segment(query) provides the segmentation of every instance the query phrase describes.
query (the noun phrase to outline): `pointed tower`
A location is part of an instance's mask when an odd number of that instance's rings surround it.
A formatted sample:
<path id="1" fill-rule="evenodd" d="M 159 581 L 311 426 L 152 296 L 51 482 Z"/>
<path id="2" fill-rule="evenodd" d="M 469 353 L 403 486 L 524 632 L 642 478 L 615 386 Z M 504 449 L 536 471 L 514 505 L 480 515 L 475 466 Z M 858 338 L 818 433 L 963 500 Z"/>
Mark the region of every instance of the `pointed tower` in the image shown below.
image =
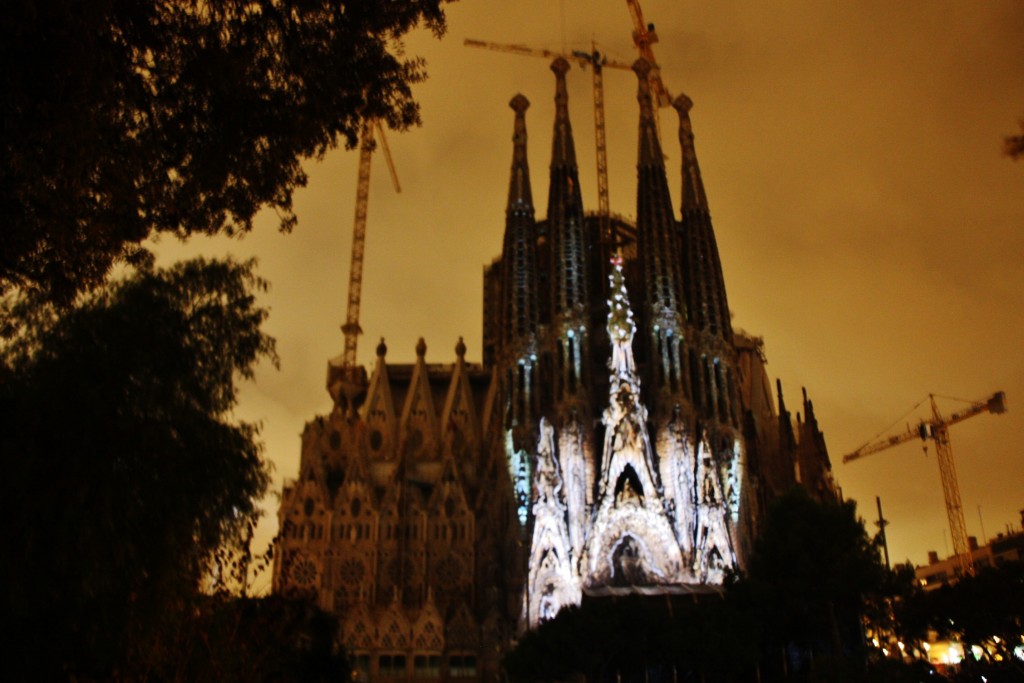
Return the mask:
<path id="1" fill-rule="evenodd" d="M 720 260 L 703 183 L 694 147 L 694 138 L 689 113 L 693 103 L 687 96 L 679 95 L 672 104 L 679 114 L 679 137 L 682 154 L 682 198 L 679 249 L 683 278 L 683 291 L 686 307 L 686 331 L 688 340 L 700 340 L 699 348 L 691 344 L 688 350 L 691 383 L 689 393 L 697 412 L 702 418 L 738 429 L 741 423 L 736 381 L 737 375 L 733 335 Z"/>
<path id="2" fill-rule="evenodd" d="M 674 214 L 668 186 L 662 150 L 659 140 L 648 75 L 652 67 L 646 60 L 640 59 L 632 65 L 639 83 L 637 98 L 640 106 L 637 206 L 637 251 L 641 264 L 644 292 L 644 314 L 648 364 L 655 413 L 665 417 L 681 399 L 683 382 L 680 349 L 685 311 L 681 297 L 681 282 Z"/>
<path id="3" fill-rule="evenodd" d="M 553 411 L 549 418 L 554 428 L 551 456 L 561 468 L 562 495 L 568 499 L 567 514 L 573 561 L 582 553 L 586 527 L 590 520 L 594 483 L 596 476 L 591 433 L 586 427 L 592 410 L 590 399 L 594 376 L 590 354 L 594 341 L 589 322 L 592 317 L 589 269 L 591 252 L 582 203 L 573 135 L 569 118 L 566 79 L 570 64 L 560 56 L 550 66 L 556 77 L 555 109 L 547 219 L 551 253 L 551 310 L 552 320 L 549 347 L 554 346 L 553 381 L 555 389 Z M 542 437 L 538 453 L 546 447 Z"/>
<path id="4" fill-rule="evenodd" d="M 568 111 L 568 96 L 565 77 L 570 64 L 560 56 L 550 66 L 556 77 L 555 116 L 550 174 L 547 217 L 551 248 L 551 308 L 553 333 L 556 346 L 555 379 L 556 388 L 555 401 L 556 410 L 563 413 L 584 403 L 589 364 L 587 338 L 590 298 L 588 290 L 588 261 L 589 254 L 573 136 Z"/>
<path id="5" fill-rule="evenodd" d="M 823 434 L 819 428 L 812 401 L 808 399 L 807 390 L 803 389 L 803 399 L 804 419 L 800 426 L 799 442 L 796 448 L 797 471 L 799 482 L 812 497 L 821 501 L 837 500 L 838 496 L 832 476 L 830 462 Z"/>
<path id="6" fill-rule="evenodd" d="M 369 468 L 375 485 L 383 485 L 393 477 L 398 464 L 398 418 L 395 413 L 390 380 L 386 361 L 387 347 L 382 337 L 376 349 L 377 360 L 375 368 L 370 378 L 366 398 L 361 410 L 365 425 L 366 447 L 370 462 Z"/>
<path id="7" fill-rule="evenodd" d="M 412 370 L 412 374 L 399 422 L 400 446 L 402 463 L 407 475 L 416 480 L 428 482 L 435 481 L 441 469 L 440 433 L 437 413 L 435 409 L 428 368 L 425 362 L 427 347 L 424 338 L 419 338 L 416 348 L 417 358 Z"/>
<path id="8" fill-rule="evenodd" d="M 503 381 L 507 384 L 509 400 L 506 427 L 511 429 L 515 447 L 520 448 L 532 440 L 536 416 L 534 406 L 535 385 L 534 368 L 537 356 L 538 309 L 536 279 L 536 230 L 527 156 L 527 139 L 525 113 L 530 104 L 527 98 L 520 94 L 511 99 L 510 106 L 515 113 L 513 158 L 507 208 L 502 260 L 503 266 L 503 304 L 501 349 L 499 355 L 504 371 Z"/>
<path id="9" fill-rule="evenodd" d="M 464 477 L 471 483 L 475 483 L 478 475 L 479 464 L 479 454 L 482 441 L 482 435 L 469 378 L 469 372 L 465 360 L 466 346 L 461 336 L 455 346 L 456 360 L 442 412 L 440 422 L 444 452 L 451 456 Z"/>
<path id="10" fill-rule="evenodd" d="M 513 486 L 521 532 L 525 531 L 529 516 L 529 496 L 532 466 L 531 452 L 536 443 L 538 331 L 537 240 L 527 155 L 527 138 L 525 116 L 530 101 L 520 93 L 509 102 L 515 113 L 513 157 L 509 190 L 502 258 L 502 295 L 501 340 L 498 355 L 499 380 L 504 387 L 503 423 L 506 457 Z"/>

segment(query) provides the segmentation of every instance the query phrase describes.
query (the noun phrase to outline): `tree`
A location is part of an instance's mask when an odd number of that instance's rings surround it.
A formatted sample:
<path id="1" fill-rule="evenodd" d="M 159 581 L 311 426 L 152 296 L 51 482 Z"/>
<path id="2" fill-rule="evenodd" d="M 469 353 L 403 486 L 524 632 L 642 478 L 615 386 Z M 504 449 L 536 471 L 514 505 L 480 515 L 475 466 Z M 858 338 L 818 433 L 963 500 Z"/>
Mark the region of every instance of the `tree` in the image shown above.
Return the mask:
<path id="1" fill-rule="evenodd" d="M 254 501 L 266 491 L 268 475 L 254 425 L 232 421 L 237 378 L 249 378 L 261 357 L 276 361 L 273 341 L 259 330 L 267 312 L 256 305 L 254 291 L 266 286 L 253 272 L 254 263 L 196 260 L 165 270 L 142 270 L 93 293 L 62 312 L 30 295 L 4 302 L 4 343 L 0 349 L 0 449 L 7 457 L 0 495 L 5 502 L 2 536 L 5 559 L 0 565 L 0 618 L 7 634 L 18 634 L 21 647 L 9 648 L 8 667 L 37 679 L 74 675 L 102 678 L 116 669 L 123 676 L 156 660 L 193 608 L 213 555 L 223 548 L 242 548 L 258 515 Z"/>
<path id="2" fill-rule="evenodd" d="M 256 598 L 237 598 L 217 594 L 202 600 L 170 647 L 174 656 L 165 658 L 152 669 L 152 677 L 161 680 L 221 683 L 251 683 L 265 681 L 337 682 L 351 680 L 351 666 L 346 654 L 337 645 L 338 624 L 336 617 L 321 610 L 312 602 L 275 596 Z"/>
<path id="3" fill-rule="evenodd" d="M 771 504 L 755 544 L 747 575 L 734 590 L 738 599 L 746 600 L 757 613 L 766 647 L 775 652 L 800 653 L 786 665 L 800 668 L 816 658 L 841 662 L 860 649 L 862 612 L 869 597 L 885 590 L 885 575 L 876 546 L 857 517 L 855 502 L 816 502 L 800 489 L 795 489 Z"/>
<path id="4" fill-rule="evenodd" d="M 424 62 L 404 57 L 399 38 L 421 22 L 441 36 L 446 24 L 440 0 L 387 0 L 351 2 L 324 0 L 163 0 L 156 2 L 6 0 L 0 7 L 0 116 L 4 162 L 0 167 L 0 294 L 14 286 L 42 289 L 55 301 L 70 302 L 76 293 L 103 282 L 113 263 L 123 259 L 135 262 L 146 255 L 140 243 L 151 235 L 248 231 L 261 206 L 275 210 L 285 231 L 297 222 L 291 210 L 293 191 L 307 182 L 299 161 L 321 155 L 340 141 L 354 147 L 363 118 L 380 118 L 398 130 L 420 122 L 410 86 L 424 78 Z"/>
<path id="5" fill-rule="evenodd" d="M 636 594 L 612 598 L 584 599 L 582 606 L 564 607 L 555 618 L 526 633 L 504 659 L 504 667 L 513 681 L 557 681 L 581 677 L 587 681 L 622 680 L 678 680 L 729 681 L 745 670 L 752 669 L 757 660 L 756 626 L 751 617 L 728 598 L 716 593 L 697 595 L 644 597 Z"/>

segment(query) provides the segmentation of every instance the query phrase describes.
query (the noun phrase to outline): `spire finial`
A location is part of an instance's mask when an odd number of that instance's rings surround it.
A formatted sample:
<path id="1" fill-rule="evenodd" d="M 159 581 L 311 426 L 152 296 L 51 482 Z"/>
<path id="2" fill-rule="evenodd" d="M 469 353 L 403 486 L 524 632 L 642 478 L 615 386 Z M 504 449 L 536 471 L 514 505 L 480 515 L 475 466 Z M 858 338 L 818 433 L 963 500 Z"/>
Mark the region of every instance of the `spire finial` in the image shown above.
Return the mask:
<path id="1" fill-rule="evenodd" d="M 518 93 L 509 101 L 509 106 L 516 112 L 517 116 L 524 114 L 530 105 L 529 101 L 522 93 Z"/>
<path id="2" fill-rule="evenodd" d="M 550 68 L 559 77 L 563 77 L 570 70 L 570 66 L 567 60 L 563 57 L 559 56 L 552 63 Z"/>
<path id="3" fill-rule="evenodd" d="M 417 357 L 421 359 L 424 358 L 427 350 L 427 346 L 425 341 L 423 337 L 419 337 L 416 347 L 416 351 Z"/>
<path id="4" fill-rule="evenodd" d="M 376 353 L 378 357 L 382 358 L 386 356 L 387 350 L 387 346 L 386 346 L 384 337 L 381 337 L 380 341 L 376 349 Z"/>
<path id="5" fill-rule="evenodd" d="M 464 342 L 463 337 L 460 336 L 456 345 L 455 350 L 457 356 L 460 360 L 464 358 L 466 351 L 466 346 Z"/>

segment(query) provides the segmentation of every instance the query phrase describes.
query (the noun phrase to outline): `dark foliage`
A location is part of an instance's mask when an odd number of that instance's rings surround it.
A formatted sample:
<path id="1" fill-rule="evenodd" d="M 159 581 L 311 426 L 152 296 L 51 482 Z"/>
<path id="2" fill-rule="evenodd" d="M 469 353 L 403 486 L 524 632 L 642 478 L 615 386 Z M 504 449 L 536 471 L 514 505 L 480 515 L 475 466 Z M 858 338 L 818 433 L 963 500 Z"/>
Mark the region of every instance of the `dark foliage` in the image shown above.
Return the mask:
<path id="1" fill-rule="evenodd" d="M 885 571 L 876 548 L 856 514 L 855 502 L 834 503 L 814 501 L 798 489 L 773 501 L 755 545 L 747 576 L 736 588 L 757 613 L 763 632 L 763 642 L 769 651 L 789 653 L 788 669 L 810 668 L 810 663 L 825 656 L 838 666 L 851 655 L 858 655 L 862 652 L 861 621 L 866 601 L 884 592 Z"/>
<path id="2" fill-rule="evenodd" d="M 8 457 L 0 493 L 6 505 L 2 535 L 6 558 L 0 565 L 0 613 L 6 633 L 19 635 L 6 667 L 39 679 L 72 674 L 100 677 L 147 664 L 191 609 L 200 583 L 217 551 L 243 548 L 258 514 L 254 502 L 266 489 L 268 477 L 252 425 L 232 421 L 237 377 L 250 377 L 260 357 L 275 359 L 272 341 L 259 330 L 267 313 L 256 305 L 253 290 L 263 287 L 249 263 L 191 261 L 165 271 L 143 271 L 100 290 L 58 314 L 54 308 L 29 297 L 6 303 L 0 389 L 0 451 Z"/>
<path id="3" fill-rule="evenodd" d="M 518 681 L 554 681 L 583 676 L 589 681 L 614 680 L 674 680 L 730 680 L 741 671 L 752 669 L 757 660 L 756 627 L 749 616 L 720 594 L 698 596 L 644 597 L 634 595 L 622 598 L 585 600 L 583 606 L 565 608 L 553 619 L 526 634 L 504 660 L 504 666 L 512 679 Z"/>
<path id="4" fill-rule="evenodd" d="M 115 0 L 6 0 L 0 4 L 0 139 L 4 156 L 0 169 L 0 294 L 15 285 L 41 289 L 65 304 L 78 292 L 102 282 L 114 261 L 144 257 L 138 244 L 153 233 L 187 234 L 247 231 L 261 206 L 277 211 L 282 229 L 293 227 L 292 194 L 307 181 L 299 160 L 322 154 L 340 141 L 354 146 L 362 117 L 379 117 L 398 130 L 419 122 L 419 115 L 409 87 L 424 77 L 423 62 L 405 57 L 398 39 L 422 21 L 439 36 L 444 28 L 443 0 L 334 1 L 330 0 L 161 0 L 149 3 Z"/>
<path id="5" fill-rule="evenodd" d="M 149 672 L 151 679 L 214 683 L 290 681 L 309 683 L 348 681 L 351 675 L 350 664 L 345 654 L 336 646 L 337 619 L 309 602 L 278 597 L 232 599 L 219 596 L 203 599 L 166 649 L 169 655 L 156 662 Z"/>

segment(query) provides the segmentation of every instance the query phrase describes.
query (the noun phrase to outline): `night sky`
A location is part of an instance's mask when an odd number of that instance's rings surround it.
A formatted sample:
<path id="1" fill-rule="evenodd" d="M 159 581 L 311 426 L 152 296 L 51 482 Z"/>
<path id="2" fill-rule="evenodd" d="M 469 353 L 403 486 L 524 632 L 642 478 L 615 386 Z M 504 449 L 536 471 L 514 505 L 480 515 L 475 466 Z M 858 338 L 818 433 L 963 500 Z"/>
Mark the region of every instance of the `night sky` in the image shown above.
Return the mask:
<path id="1" fill-rule="evenodd" d="M 947 555 L 951 547 L 935 454 L 917 440 L 844 466 L 840 457 L 877 435 L 902 430 L 925 414 L 928 393 L 975 400 L 1005 389 L 1009 413 L 980 415 L 951 428 L 968 532 L 981 538 L 1020 527 L 1024 480 L 1020 449 L 1024 426 L 1024 166 L 1001 155 L 1002 137 L 1016 132 L 1024 110 L 1024 4 L 1016 0 L 969 2 L 862 0 L 857 3 L 641 0 L 645 16 L 661 37 L 654 50 L 670 93 L 691 96 L 697 152 L 707 190 L 735 328 L 764 338 L 770 377 L 782 379 L 789 409 L 798 410 L 801 387 L 807 388 L 828 445 L 837 481 L 874 532 L 875 495 L 883 499 L 892 560 L 925 563 L 928 549 Z M 423 31 L 407 37 L 405 51 L 426 58 L 430 79 L 414 91 L 422 106 L 423 127 L 388 137 L 404 192 L 395 194 L 380 156 L 373 168 L 364 276 L 359 361 L 370 364 L 378 338 L 386 337 L 390 363 L 412 362 L 417 337 L 427 339 L 427 362 L 453 363 L 456 340 L 465 336 L 469 361 L 480 361 L 482 268 L 500 253 L 514 116 L 507 103 L 519 91 L 531 100 L 527 121 L 535 206 L 545 214 L 555 80 L 545 60 L 463 47 L 465 37 L 561 51 L 597 47 L 618 61 L 633 62 L 632 23 L 624 0 L 465 0 L 448 7 L 449 32 L 440 42 Z M 157 247 L 165 261 L 191 254 L 256 256 L 271 285 L 267 331 L 278 339 L 281 371 L 265 366 L 243 390 L 239 418 L 262 421 L 267 457 L 275 463 L 274 489 L 297 474 L 302 424 L 331 409 L 324 384 L 327 359 L 341 353 L 355 195 L 357 153 L 340 149 L 307 164 L 310 184 L 295 197 L 299 226 L 290 236 L 276 233 L 276 216 L 266 215 L 243 241 L 194 239 L 183 247 L 166 238 Z M 605 71 L 611 208 L 629 217 L 635 214 L 637 122 L 636 79 L 632 72 Z M 567 79 L 585 209 L 597 210 L 591 75 L 574 66 Z M 661 111 L 673 203 L 679 205 L 679 157 L 674 110 Z M 257 543 L 265 544 L 276 531 L 276 500 L 270 499 Z M 940 399 L 940 409 L 950 413 L 964 404 Z"/>

